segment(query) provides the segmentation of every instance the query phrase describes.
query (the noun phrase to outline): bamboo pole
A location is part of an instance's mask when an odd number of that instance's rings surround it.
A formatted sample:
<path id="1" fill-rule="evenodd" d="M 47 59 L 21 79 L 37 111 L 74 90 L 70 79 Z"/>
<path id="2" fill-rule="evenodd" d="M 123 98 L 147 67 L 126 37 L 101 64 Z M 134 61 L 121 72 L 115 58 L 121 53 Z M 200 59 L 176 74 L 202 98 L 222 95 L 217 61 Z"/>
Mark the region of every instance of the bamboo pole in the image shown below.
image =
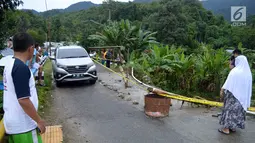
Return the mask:
<path id="1" fill-rule="evenodd" d="M 121 50 L 119 50 L 119 52 L 120 58 L 119 56 L 120 60 L 120 64 L 119 68 L 121 73 L 123 77 L 124 85 L 125 83 L 125 88 L 128 88 L 128 78 L 125 72 L 124 71 L 123 66 L 125 63 L 125 61 L 123 55 L 121 54 Z"/>

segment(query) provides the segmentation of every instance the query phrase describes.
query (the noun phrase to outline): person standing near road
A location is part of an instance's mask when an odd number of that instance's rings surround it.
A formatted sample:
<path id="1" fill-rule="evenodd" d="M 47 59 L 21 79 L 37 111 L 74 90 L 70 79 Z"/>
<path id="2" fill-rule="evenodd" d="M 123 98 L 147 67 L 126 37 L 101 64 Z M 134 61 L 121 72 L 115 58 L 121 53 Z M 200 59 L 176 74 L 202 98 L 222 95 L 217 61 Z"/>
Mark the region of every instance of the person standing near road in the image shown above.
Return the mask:
<path id="1" fill-rule="evenodd" d="M 1 55 L 5 57 L 6 56 L 12 56 L 14 54 L 12 40 L 13 40 L 12 37 L 10 37 L 7 42 L 7 47 L 5 49 L 1 50 Z"/>
<path id="2" fill-rule="evenodd" d="M 41 47 L 38 47 L 37 52 L 36 58 L 36 62 L 39 66 L 40 65 L 38 69 L 38 85 L 43 86 L 45 86 L 44 80 L 43 65 L 43 51 Z"/>
<path id="3" fill-rule="evenodd" d="M 242 55 L 240 55 L 240 51 L 235 50 L 233 53 L 236 56 L 235 61 L 235 66 L 230 72 L 220 92 L 221 97 L 224 98 L 224 105 L 221 117 L 220 118 L 220 122 L 219 122 L 223 127 L 217 131 L 225 134 L 229 134 L 231 132 L 235 132 L 237 127 L 238 128 L 245 129 L 246 112 L 248 108 L 250 106 L 252 91 L 252 76 L 249 64 L 246 57 Z"/>
<path id="4" fill-rule="evenodd" d="M 108 49 L 105 53 L 106 63 L 106 67 L 109 68 L 110 68 L 111 61 L 112 55 L 112 50 Z"/>
<path id="5" fill-rule="evenodd" d="M 33 57 L 34 47 L 34 40 L 29 34 L 25 33 L 19 33 L 14 36 L 13 41 L 14 56 L 5 67 L 3 76 L 4 88 L 3 100 L 4 118 L 4 124 L 6 132 L 9 136 L 9 143 L 32 143 L 36 142 L 38 143 L 42 143 L 40 134 L 44 133 L 46 129 L 44 121 L 40 117 L 37 112 L 38 106 L 38 100 L 37 91 L 35 85 L 34 77 L 28 67 L 25 63 Z"/>
<path id="6" fill-rule="evenodd" d="M 235 57 L 236 56 L 232 55 L 229 60 L 229 67 L 231 71 L 235 66 Z M 221 116 L 221 113 L 216 114 L 218 115 L 212 115 L 213 117 L 217 117 Z"/>
<path id="7" fill-rule="evenodd" d="M 101 57 L 102 59 L 101 62 L 103 66 L 105 63 L 105 50 L 104 48 L 101 52 Z"/>
<path id="8" fill-rule="evenodd" d="M 12 49 L 13 47 L 12 39 L 14 38 L 10 37 L 7 42 L 7 48 L 8 48 Z"/>
<path id="9" fill-rule="evenodd" d="M 39 45 L 37 44 L 35 44 L 32 58 L 26 62 L 26 64 L 30 69 L 33 68 L 39 69 L 38 68 L 40 67 L 34 63 L 36 63 L 36 62 L 37 48 L 35 48 Z"/>
<path id="10" fill-rule="evenodd" d="M 26 62 L 26 63 L 30 69 L 33 68 L 37 70 L 38 72 L 38 85 L 41 86 L 45 86 L 45 84 L 43 82 L 42 78 L 43 66 L 39 64 L 40 61 L 39 56 L 41 56 L 40 52 L 39 54 L 40 47 L 39 49 L 39 45 L 37 42 L 35 45 L 33 56 L 31 59 Z"/>
<path id="11" fill-rule="evenodd" d="M 46 48 L 45 50 L 44 48 L 43 56 L 48 56 L 48 48 Z"/>

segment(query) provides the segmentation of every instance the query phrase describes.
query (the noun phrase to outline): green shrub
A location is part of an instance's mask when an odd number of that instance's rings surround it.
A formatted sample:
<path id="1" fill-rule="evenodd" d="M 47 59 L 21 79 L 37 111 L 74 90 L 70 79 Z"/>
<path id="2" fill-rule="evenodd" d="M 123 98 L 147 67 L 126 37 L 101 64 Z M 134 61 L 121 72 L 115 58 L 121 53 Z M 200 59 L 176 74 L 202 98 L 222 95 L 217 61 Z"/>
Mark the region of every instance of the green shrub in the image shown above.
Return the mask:
<path id="1" fill-rule="evenodd" d="M 134 61 L 131 62 L 135 69 L 138 75 L 145 75 L 149 77 L 151 83 L 156 86 L 168 91 L 175 92 L 183 94 L 187 96 L 197 96 L 197 94 L 201 95 L 206 98 L 212 99 L 218 99 L 220 88 L 224 82 L 229 72 L 228 61 L 229 56 L 224 49 L 220 49 L 216 50 L 207 45 L 202 45 L 193 52 L 193 54 L 187 55 L 185 54 L 185 50 L 181 47 L 157 45 L 152 45 L 148 51 L 150 52 L 143 53 L 141 57 L 137 59 L 131 59 Z"/>

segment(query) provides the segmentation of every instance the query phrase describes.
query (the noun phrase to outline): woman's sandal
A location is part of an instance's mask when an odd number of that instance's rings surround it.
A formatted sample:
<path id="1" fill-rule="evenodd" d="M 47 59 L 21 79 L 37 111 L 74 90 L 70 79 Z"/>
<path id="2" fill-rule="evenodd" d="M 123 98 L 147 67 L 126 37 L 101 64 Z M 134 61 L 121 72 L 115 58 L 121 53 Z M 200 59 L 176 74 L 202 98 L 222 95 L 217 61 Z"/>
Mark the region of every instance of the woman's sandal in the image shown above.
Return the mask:
<path id="1" fill-rule="evenodd" d="M 222 128 L 217 130 L 220 131 L 218 132 L 225 134 L 226 135 L 228 135 L 231 134 L 224 131 L 223 130 Z"/>

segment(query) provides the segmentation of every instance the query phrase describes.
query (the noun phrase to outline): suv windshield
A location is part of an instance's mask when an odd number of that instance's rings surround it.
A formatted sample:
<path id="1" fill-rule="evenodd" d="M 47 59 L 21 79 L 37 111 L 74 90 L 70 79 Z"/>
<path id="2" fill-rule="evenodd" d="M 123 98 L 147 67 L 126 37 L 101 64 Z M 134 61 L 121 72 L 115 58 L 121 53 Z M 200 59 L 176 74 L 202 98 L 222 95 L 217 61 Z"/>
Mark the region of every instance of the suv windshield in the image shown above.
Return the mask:
<path id="1" fill-rule="evenodd" d="M 69 58 L 75 58 L 88 57 L 88 55 L 85 49 L 60 49 L 59 48 L 57 57 L 58 59 Z"/>

